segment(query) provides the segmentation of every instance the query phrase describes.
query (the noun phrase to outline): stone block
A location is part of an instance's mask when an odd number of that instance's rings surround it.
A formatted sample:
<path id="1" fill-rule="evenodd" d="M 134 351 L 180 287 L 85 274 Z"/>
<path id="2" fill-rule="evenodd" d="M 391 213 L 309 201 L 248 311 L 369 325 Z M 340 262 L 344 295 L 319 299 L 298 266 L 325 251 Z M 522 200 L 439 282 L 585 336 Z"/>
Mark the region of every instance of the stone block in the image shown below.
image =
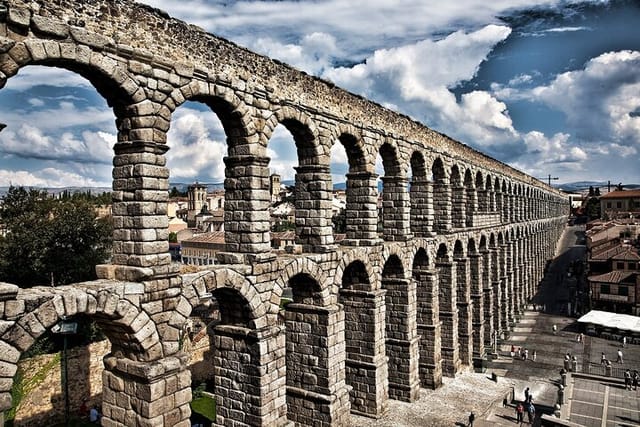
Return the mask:
<path id="1" fill-rule="evenodd" d="M 9 12 L 7 18 L 8 23 L 24 28 L 29 27 L 31 16 L 31 11 L 27 9 L 16 7 L 10 7 Z"/>

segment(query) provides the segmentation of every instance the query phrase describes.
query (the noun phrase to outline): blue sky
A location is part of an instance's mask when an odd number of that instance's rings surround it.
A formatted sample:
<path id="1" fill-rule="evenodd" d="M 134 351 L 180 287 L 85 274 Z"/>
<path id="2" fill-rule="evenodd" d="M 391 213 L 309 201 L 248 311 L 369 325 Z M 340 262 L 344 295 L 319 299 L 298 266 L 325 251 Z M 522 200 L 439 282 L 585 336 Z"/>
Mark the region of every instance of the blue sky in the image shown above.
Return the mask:
<path id="1" fill-rule="evenodd" d="M 489 155 L 537 177 L 557 176 L 559 183 L 586 180 L 597 180 L 640 184 L 640 24 L 640 2 L 629 0 L 546 0 L 460 0 L 453 2 L 426 0 L 220 1 L 190 0 L 144 0 L 150 5 L 255 51 L 276 58 L 411 117 Z M 113 113 L 87 81 L 67 71 L 53 68 L 26 67 L 0 91 L 0 121 L 8 126 L 0 134 L 0 184 L 55 186 L 111 186 L 111 151 L 116 138 Z M 173 181 L 221 182 L 225 174 L 222 159 L 226 154 L 224 135 L 215 115 L 198 103 L 188 103 L 175 112 L 168 139 L 168 163 Z M 287 180 L 292 178 L 296 161 L 290 135 L 280 125 L 269 144 L 270 166 Z M 338 149 L 331 160 L 335 183 L 344 181 L 346 158 Z"/>

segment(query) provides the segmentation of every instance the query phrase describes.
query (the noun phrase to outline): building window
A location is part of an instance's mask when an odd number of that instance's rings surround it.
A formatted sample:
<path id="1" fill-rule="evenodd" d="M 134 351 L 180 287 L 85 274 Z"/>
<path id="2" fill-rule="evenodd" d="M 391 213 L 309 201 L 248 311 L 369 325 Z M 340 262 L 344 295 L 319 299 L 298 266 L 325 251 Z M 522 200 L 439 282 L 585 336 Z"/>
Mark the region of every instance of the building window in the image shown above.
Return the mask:
<path id="1" fill-rule="evenodd" d="M 616 208 L 621 209 L 622 207 L 622 202 L 618 201 L 617 203 L 616 201 Z"/>
<path id="2" fill-rule="evenodd" d="M 617 262 L 616 265 L 616 269 L 619 270 L 624 270 L 625 267 L 624 262 Z"/>
<path id="3" fill-rule="evenodd" d="M 624 296 L 628 296 L 628 287 L 626 286 L 619 286 L 618 289 L 618 295 Z"/>
<path id="4" fill-rule="evenodd" d="M 611 208 L 611 202 L 607 202 L 606 205 L 607 208 Z"/>
<path id="5" fill-rule="evenodd" d="M 602 284 L 600 288 L 600 292 L 603 294 L 609 294 L 610 292 L 610 285 L 606 284 Z"/>

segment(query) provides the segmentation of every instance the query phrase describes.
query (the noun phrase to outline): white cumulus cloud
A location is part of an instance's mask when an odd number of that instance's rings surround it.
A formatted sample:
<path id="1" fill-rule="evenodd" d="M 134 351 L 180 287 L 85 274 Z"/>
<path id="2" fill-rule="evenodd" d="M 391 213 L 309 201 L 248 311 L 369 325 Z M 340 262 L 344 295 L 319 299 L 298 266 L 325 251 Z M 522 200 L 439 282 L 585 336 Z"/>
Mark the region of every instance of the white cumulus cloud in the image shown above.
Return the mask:
<path id="1" fill-rule="evenodd" d="M 490 25 L 470 33 L 458 31 L 441 40 L 424 40 L 410 45 L 389 49 L 377 50 L 364 64 L 327 70 L 323 76 L 339 85 L 385 105 L 394 104 L 401 111 L 424 123 L 464 141 L 477 145 L 486 146 L 512 140 L 517 135 L 505 104 L 486 92 L 478 91 L 464 94 L 459 103 L 451 89 L 461 82 L 472 79 L 481 63 L 495 46 L 509 35 L 511 30 L 503 26 Z"/>
<path id="2" fill-rule="evenodd" d="M 212 112 L 203 112 L 186 107 L 182 107 L 177 110 L 171 123 L 171 127 L 167 136 L 167 142 L 170 149 L 167 154 L 167 164 L 170 170 L 171 180 L 198 180 L 210 182 L 222 182 L 224 178 L 224 166 L 223 159 L 227 154 L 227 147 L 222 125 Z"/>

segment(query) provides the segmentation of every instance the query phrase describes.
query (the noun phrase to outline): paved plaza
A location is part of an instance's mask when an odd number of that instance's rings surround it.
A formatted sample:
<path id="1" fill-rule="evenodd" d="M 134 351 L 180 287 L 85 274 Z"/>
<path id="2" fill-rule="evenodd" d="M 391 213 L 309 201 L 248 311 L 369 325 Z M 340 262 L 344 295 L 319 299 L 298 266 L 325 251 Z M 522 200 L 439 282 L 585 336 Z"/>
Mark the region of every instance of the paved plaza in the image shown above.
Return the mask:
<path id="1" fill-rule="evenodd" d="M 622 381 L 604 381 L 598 378 L 591 377 L 575 376 L 570 383 L 571 396 L 563 413 L 572 422 L 588 427 L 621 426 L 640 426 L 640 390 L 626 390 Z"/>
<path id="2" fill-rule="evenodd" d="M 470 412 L 476 414 L 474 427 L 513 426 L 516 422 L 515 406 L 524 399 L 524 389 L 529 386 L 537 412 L 533 426 L 542 426 L 542 414 L 552 415 L 558 399 L 558 392 L 565 355 L 569 353 L 577 359 L 578 372 L 588 365 L 593 375 L 569 375 L 565 392 L 565 403 L 562 407 L 562 420 L 568 420 L 567 425 L 591 427 L 640 426 L 640 390 L 625 390 L 622 375 L 625 369 L 640 369 L 640 345 L 628 344 L 622 349 L 622 342 L 584 335 L 582 341 L 576 340 L 580 331 L 577 318 L 566 316 L 568 297 L 566 270 L 571 261 L 580 258 L 585 248 L 578 243 L 582 241 L 582 230 L 575 226 L 567 228 L 559 245 L 558 255 L 549 268 L 548 273 L 535 298 L 536 310 L 533 305 L 525 311 L 509 336 L 499 344 L 498 358 L 490 362 L 488 369 L 485 373 L 466 373 L 445 380 L 443 387 L 436 390 L 421 390 L 420 399 L 412 404 L 390 400 L 388 415 L 377 420 L 352 416 L 352 426 L 369 427 L 467 426 Z M 600 360 L 603 351 L 612 364 L 612 378 L 606 378 Z M 511 346 L 529 350 L 529 360 L 524 360 L 510 355 Z M 615 362 L 618 349 L 622 350 L 624 358 L 622 363 Z M 496 374 L 497 382 L 492 380 L 492 374 Z M 502 405 L 506 396 L 507 406 Z M 553 333 L 553 324 L 558 329 Z"/>

